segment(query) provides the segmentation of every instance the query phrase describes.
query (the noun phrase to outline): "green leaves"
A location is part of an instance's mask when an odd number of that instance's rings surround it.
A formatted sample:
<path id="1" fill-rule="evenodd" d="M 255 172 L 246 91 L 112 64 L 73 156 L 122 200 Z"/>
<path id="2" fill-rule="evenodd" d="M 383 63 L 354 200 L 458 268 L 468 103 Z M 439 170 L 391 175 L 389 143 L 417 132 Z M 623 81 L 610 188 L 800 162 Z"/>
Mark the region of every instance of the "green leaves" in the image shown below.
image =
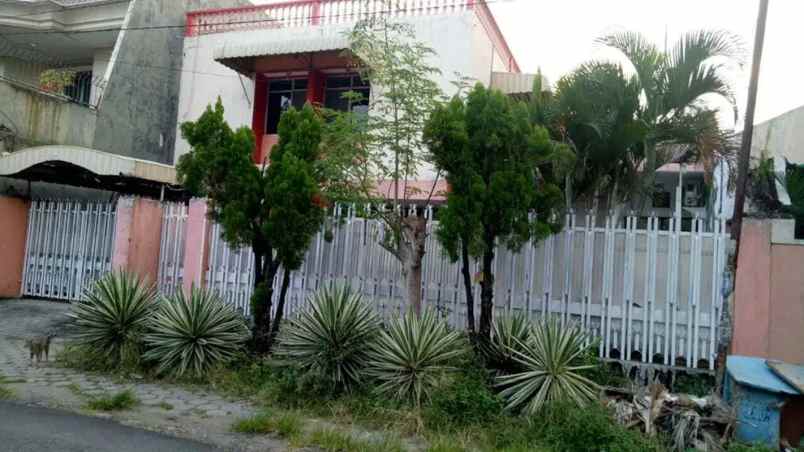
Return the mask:
<path id="1" fill-rule="evenodd" d="M 376 344 L 372 349 L 369 363 L 368 374 L 377 379 L 377 391 L 397 399 L 411 401 L 420 406 L 422 402 L 430 398 L 433 390 L 438 386 L 445 371 L 453 370 L 450 364 L 467 354 L 468 348 L 463 333 L 456 331 L 450 331 L 446 323 L 439 319 L 435 311 L 427 309 L 418 317 L 411 313 L 403 317 L 392 320 L 380 334 Z"/>
<path id="2" fill-rule="evenodd" d="M 574 325 L 562 325 L 558 320 L 550 318 L 534 325 L 526 342 L 515 340 L 519 347 L 509 347 L 515 361 L 525 369 L 520 372 L 497 377 L 497 386 L 502 388 L 500 394 L 507 400 L 507 409 L 532 414 L 539 412 L 545 404 L 557 401 L 571 401 L 581 406 L 595 399 L 597 395 L 597 385 L 579 372 L 594 366 L 583 364 L 587 341 L 585 333 Z"/>
<path id="3" fill-rule="evenodd" d="M 350 390 L 361 384 L 369 357 L 368 347 L 376 340 L 379 329 L 379 321 L 374 313 L 371 305 L 363 300 L 360 294 L 352 292 L 349 287 L 338 287 L 334 289 L 324 289 L 308 300 L 307 307 L 281 327 L 278 339 L 279 343 L 276 353 L 279 357 L 293 363 L 306 372 L 311 372 L 327 380 L 338 390 Z"/>
<path id="4" fill-rule="evenodd" d="M 156 290 L 155 285 L 143 283 L 133 274 L 115 271 L 106 275 L 86 291 L 84 300 L 73 305 L 69 316 L 75 321 L 77 329 L 76 341 L 87 348 L 90 353 L 110 367 L 124 366 L 129 367 L 139 364 L 142 347 L 142 336 L 145 330 L 147 321 L 155 306 Z"/>
<path id="5" fill-rule="evenodd" d="M 516 353 L 523 353 L 530 336 L 531 325 L 527 318 L 521 314 L 496 317 L 492 323 L 490 339 L 482 344 L 481 349 L 489 366 L 503 372 L 510 372 L 521 367 L 516 359 Z"/>
<path id="6" fill-rule="evenodd" d="M 200 376 L 213 367 L 228 362 L 236 356 L 249 336 L 248 330 L 244 318 L 229 305 L 225 304 L 214 294 L 194 288 L 188 299 L 181 291 L 163 301 L 148 324 L 149 330 L 145 337 L 145 342 L 149 347 L 143 358 L 158 362 L 157 373 L 169 373 L 179 377 L 189 373 L 193 376 Z"/>

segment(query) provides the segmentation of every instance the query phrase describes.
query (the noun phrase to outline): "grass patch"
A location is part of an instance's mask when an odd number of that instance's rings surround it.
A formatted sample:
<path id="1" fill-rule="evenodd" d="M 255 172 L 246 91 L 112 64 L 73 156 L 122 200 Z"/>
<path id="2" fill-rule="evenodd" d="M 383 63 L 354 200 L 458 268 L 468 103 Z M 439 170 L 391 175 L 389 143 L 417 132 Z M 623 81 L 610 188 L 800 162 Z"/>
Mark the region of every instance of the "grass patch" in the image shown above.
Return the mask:
<path id="1" fill-rule="evenodd" d="M 0 385 L 0 400 L 5 400 L 13 398 L 15 394 L 13 390 L 4 386 Z"/>
<path id="2" fill-rule="evenodd" d="M 139 404 L 139 401 L 134 394 L 132 390 L 125 390 L 112 395 L 107 395 L 91 399 L 86 405 L 88 409 L 103 411 L 117 411 L 129 409 Z"/>
<path id="3" fill-rule="evenodd" d="M 318 447 L 328 452 L 403 452 L 407 450 L 397 437 L 386 437 L 377 441 L 373 441 L 357 438 L 350 434 L 333 429 L 319 429 L 312 432 L 307 439 L 308 444 L 314 446 Z"/>
<path id="4" fill-rule="evenodd" d="M 171 404 L 163 401 L 164 402 L 160 402 L 157 406 L 167 411 L 173 410 L 174 408 L 175 407 Z"/>
<path id="5" fill-rule="evenodd" d="M 233 431 L 242 433 L 259 434 L 274 434 L 281 438 L 297 438 L 301 434 L 303 422 L 298 414 L 294 413 L 284 413 L 276 415 L 266 412 L 251 417 L 242 419 L 234 423 L 232 427 Z"/>

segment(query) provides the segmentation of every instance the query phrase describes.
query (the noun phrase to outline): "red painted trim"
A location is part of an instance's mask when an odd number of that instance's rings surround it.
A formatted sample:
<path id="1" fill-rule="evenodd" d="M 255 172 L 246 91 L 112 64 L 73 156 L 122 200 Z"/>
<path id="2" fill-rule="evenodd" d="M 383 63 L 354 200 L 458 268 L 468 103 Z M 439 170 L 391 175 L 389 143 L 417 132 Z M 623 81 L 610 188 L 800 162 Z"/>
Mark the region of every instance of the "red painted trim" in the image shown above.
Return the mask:
<path id="1" fill-rule="evenodd" d="M 265 130 L 267 107 L 268 84 L 266 78 L 257 73 L 255 83 L 254 106 L 252 122 L 252 128 L 255 138 L 255 149 L 253 155 L 254 163 L 262 164 L 262 144 Z"/>
<path id="2" fill-rule="evenodd" d="M 472 1 L 471 5 L 483 24 L 493 43 L 508 65 L 508 71 L 517 73 L 521 72 L 520 68 L 498 25 L 485 0 Z"/>
<path id="3" fill-rule="evenodd" d="M 325 80 L 320 70 L 313 70 L 309 72 L 308 79 L 307 99 L 306 100 L 312 104 L 319 104 L 323 103 L 324 86 Z"/>

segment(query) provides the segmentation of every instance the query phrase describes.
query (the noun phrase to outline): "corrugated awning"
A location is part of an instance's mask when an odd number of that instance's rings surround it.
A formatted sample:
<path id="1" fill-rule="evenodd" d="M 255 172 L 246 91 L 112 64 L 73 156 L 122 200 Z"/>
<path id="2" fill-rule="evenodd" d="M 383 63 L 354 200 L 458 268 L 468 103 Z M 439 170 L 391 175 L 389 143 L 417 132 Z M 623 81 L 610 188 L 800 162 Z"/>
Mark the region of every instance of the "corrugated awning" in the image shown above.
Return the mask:
<path id="1" fill-rule="evenodd" d="M 330 26 L 326 27 L 287 29 L 288 28 L 245 32 L 228 33 L 223 36 L 223 42 L 218 44 L 213 50 L 213 59 L 241 73 L 248 72 L 249 65 L 242 63 L 255 57 L 281 55 L 288 55 L 343 50 L 349 48 L 348 28 L 342 27 Z M 216 36 L 218 43 L 222 36 Z"/>
<path id="2" fill-rule="evenodd" d="M 30 169 L 38 165 L 53 162 L 64 162 L 84 169 L 99 176 L 110 176 L 131 178 L 163 184 L 176 185 L 176 172 L 173 166 L 118 155 L 82 147 L 73 146 L 49 145 L 24 149 L 0 157 L 0 176 L 12 176 Z"/>

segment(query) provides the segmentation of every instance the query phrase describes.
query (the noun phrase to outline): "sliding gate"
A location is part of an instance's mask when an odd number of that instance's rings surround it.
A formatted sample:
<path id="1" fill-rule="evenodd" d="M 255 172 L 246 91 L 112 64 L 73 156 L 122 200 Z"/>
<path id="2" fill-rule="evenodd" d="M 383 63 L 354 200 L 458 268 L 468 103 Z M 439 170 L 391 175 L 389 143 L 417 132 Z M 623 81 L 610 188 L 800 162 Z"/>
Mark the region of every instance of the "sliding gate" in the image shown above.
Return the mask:
<path id="1" fill-rule="evenodd" d="M 79 300 L 85 288 L 110 271 L 114 239 L 115 217 L 115 203 L 79 202 L 62 200 L 58 201 L 34 200 L 30 206 L 23 273 L 22 295 L 67 300 Z"/>

